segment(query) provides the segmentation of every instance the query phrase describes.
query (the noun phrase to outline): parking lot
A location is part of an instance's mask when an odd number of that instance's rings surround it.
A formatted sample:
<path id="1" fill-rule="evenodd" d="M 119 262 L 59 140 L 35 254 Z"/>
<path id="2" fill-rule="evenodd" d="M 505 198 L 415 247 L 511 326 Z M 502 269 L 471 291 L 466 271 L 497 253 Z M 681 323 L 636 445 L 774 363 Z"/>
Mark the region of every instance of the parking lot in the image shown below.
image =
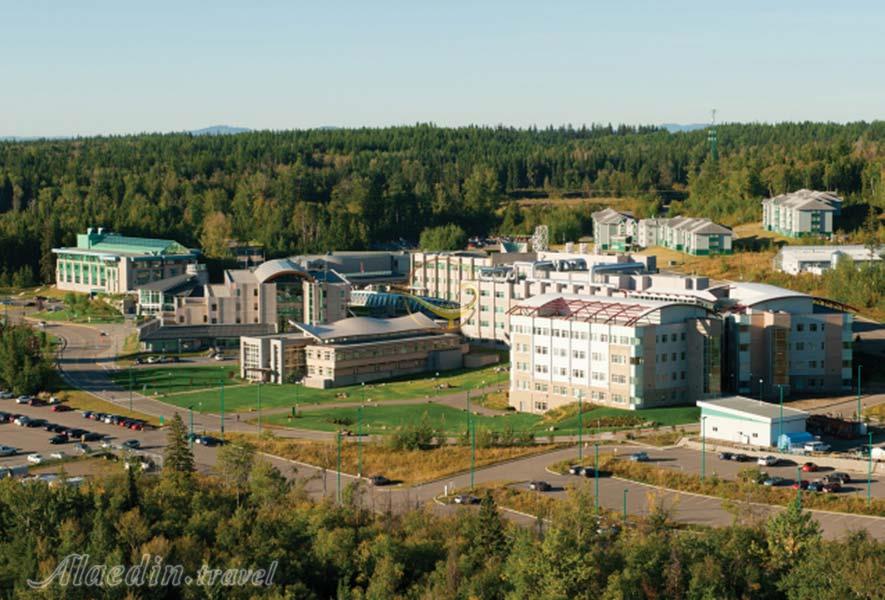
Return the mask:
<path id="1" fill-rule="evenodd" d="M 165 441 L 165 432 L 156 430 L 136 431 L 105 423 L 83 418 L 80 411 L 60 412 L 52 412 L 51 406 L 34 406 L 16 404 L 14 400 L 1 400 L 0 411 L 19 415 L 25 415 L 33 419 L 44 419 L 50 423 L 83 429 L 100 434 L 116 446 L 127 440 L 138 440 L 141 450 L 152 453 L 162 454 L 162 448 Z M 8 467 L 28 464 L 27 455 L 39 452 L 47 462 L 51 454 L 57 452 L 62 452 L 68 457 L 75 456 L 74 445 L 79 439 L 60 444 L 50 444 L 49 440 L 55 434 L 40 427 L 33 428 L 18 426 L 12 423 L 1 423 L 0 428 L 0 445 L 11 446 L 20 450 L 15 456 L 0 457 L 0 467 Z M 85 442 L 91 450 L 100 450 L 100 441 Z"/>

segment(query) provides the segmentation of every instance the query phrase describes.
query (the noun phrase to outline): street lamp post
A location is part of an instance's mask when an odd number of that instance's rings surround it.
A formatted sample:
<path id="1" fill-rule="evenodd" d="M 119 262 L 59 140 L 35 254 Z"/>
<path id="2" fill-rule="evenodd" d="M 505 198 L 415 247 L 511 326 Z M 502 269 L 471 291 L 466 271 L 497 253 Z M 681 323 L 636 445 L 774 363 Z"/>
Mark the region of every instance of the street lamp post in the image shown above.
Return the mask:
<path id="1" fill-rule="evenodd" d="M 862 365 L 858 365 L 857 380 L 857 414 L 858 422 L 861 423 L 862 421 L 861 384 L 861 377 Z"/>
<path id="2" fill-rule="evenodd" d="M 594 460 L 594 471 L 595 489 L 594 494 L 595 498 L 595 512 L 597 516 L 599 512 L 599 446 L 598 442 L 594 444 L 595 457 Z"/>
<path id="3" fill-rule="evenodd" d="M 868 467 L 867 490 L 867 497 L 868 505 L 872 504 L 871 503 L 871 487 L 872 465 L 873 434 L 872 432 L 868 432 L 869 440 Z"/>
<path id="4" fill-rule="evenodd" d="M 760 389 L 760 401 L 764 401 L 764 380 L 761 376 L 759 379 Z"/>
<path id="5" fill-rule="evenodd" d="M 262 383 L 259 379 L 257 390 L 257 432 L 259 439 L 261 435 L 261 387 Z"/>
<path id="6" fill-rule="evenodd" d="M 705 422 L 708 417 L 704 416 L 702 418 L 702 443 L 701 466 L 701 480 L 703 481 L 705 478 L 705 465 L 706 461 L 705 442 Z"/>
<path id="7" fill-rule="evenodd" d="M 193 405 L 188 405 L 189 415 L 190 432 L 189 439 L 189 446 L 192 450 L 194 439 L 194 430 L 193 409 Z"/>
<path id="8" fill-rule="evenodd" d="M 225 438 L 225 427 L 224 404 L 224 381 L 222 378 L 220 381 L 220 411 L 221 421 L 220 428 L 221 438 L 223 442 Z"/>
<path id="9" fill-rule="evenodd" d="M 797 503 L 800 509 L 801 507 L 801 494 L 802 488 L 801 484 L 802 482 L 801 471 L 801 467 L 797 466 Z"/>
<path id="10" fill-rule="evenodd" d="M 626 487 L 623 491 L 623 518 L 626 524 L 628 514 L 627 511 L 627 500 L 628 490 Z"/>
<path id="11" fill-rule="evenodd" d="M 340 429 L 337 433 L 337 476 L 336 497 L 337 503 L 341 503 L 341 449 L 342 439 L 341 432 Z"/>
<path id="12" fill-rule="evenodd" d="M 583 422 L 582 399 L 582 395 L 581 390 L 577 390 L 578 404 L 578 457 L 579 461 L 583 461 Z"/>

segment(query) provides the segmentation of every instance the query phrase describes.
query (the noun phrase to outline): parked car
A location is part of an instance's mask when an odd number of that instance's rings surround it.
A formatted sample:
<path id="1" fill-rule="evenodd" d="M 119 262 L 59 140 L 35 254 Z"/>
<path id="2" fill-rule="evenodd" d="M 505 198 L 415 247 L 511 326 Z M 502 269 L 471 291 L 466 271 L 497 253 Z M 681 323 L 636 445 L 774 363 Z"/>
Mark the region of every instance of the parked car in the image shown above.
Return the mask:
<path id="1" fill-rule="evenodd" d="M 217 354 L 212 358 L 216 361 L 222 361 L 226 360 L 225 356 L 221 354 Z"/>
<path id="2" fill-rule="evenodd" d="M 91 448 L 87 444 L 81 443 L 77 443 L 72 446 L 73 452 L 79 454 L 88 454 L 91 452 Z"/>
<path id="3" fill-rule="evenodd" d="M 629 460 L 635 462 L 645 462 L 649 460 L 649 457 L 647 453 L 643 451 L 634 453 L 629 456 Z"/>
<path id="4" fill-rule="evenodd" d="M 809 482 L 810 484 L 809 480 L 800 480 L 796 481 L 791 485 L 792 489 L 800 489 L 804 490 L 808 488 Z"/>
<path id="5" fill-rule="evenodd" d="M 771 487 L 783 485 L 785 482 L 785 478 L 778 476 L 770 476 L 763 481 L 763 485 Z"/>
<path id="6" fill-rule="evenodd" d="M 133 449 L 133 450 L 141 448 L 140 442 L 137 440 L 131 439 L 124 441 L 121 445 L 122 447 L 128 449 Z"/>
<path id="7" fill-rule="evenodd" d="M 12 399 L 15 395 L 8 391 L 0 391 L 0 399 L 6 400 L 7 399 Z"/>
<path id="8" fill-rule="evenodd" d="M 814 480 L 809 483 L 806 488 L 808 491 L 815 492 L 822 492 L 825 484 L 820 480 Z"/>
<path id="9" fill-rule="evenodd" d="M 737 453 L 732 455 L 732 460 L 738 462 L 746 462 L 750 460 L 752 458 L 745 454 Z"/>
<path id="10" fill-rule="evenodd" d="M 720 452 L 717 457 L 721 460 L 732 460 L 733 458 L 733 453 L 729 452 Z"/>
<path id="11" fill-rule="evenodd" d="M 370 483 L 375 486 L 385 486 L 390 484 L 391 482 L 389 479 L 382 475 L 374 475 L 369 478 Z"/>
<path id="12" fill-rule="evenodd" d="M 58 397 L 54 396 L 50 396 L 50 397 L 47 402 L 48 404 L 53 406 L 61 403 L 61 401 Z"/>
<path id="13" fill-rule="evenodd" d="M 0 457 L 4 457 L 13 456 L 18 452 L 17 448 L 9 446 L 4 445 L 0 445 Z"/>
<path id="14" fill-rule="evenodd" d="M 568 472 L 572 475 L 583 475 L 583 473 L 584 467 L 579 465 L 572 465 L 571 467 L 570 465 Z"/>
<path id="15" fill-rule="evenodd" d="M 145 359 L 146 364 L 155 364 L 159 362 L 160 362 L 160 357 L 156 356 L 150 356 Z"/>
<path id="16" fill-rule="evenodd" d="M 30 419 L 25 425 L 30 428 L 45 427 L 48 422 L 44 419 Z"/>
<path id="17" fill-rule="evenodd" d="M 54 445 L 67 443 L 69 440 L 67 436 L 58 434 L 53 436 L 49 438 L 49 443 Z"/>
<path id="18" fill-rule="evenodd" d="M 38 398 L 31 398 L 28 403 L 30 406 L 35 407 L 42 407 L 48 405 L 45 401 Z"/>
<path id="19" fill-rule="evenodd" d="M 131 430 L 139 431 L 143 431 L 145 426 L 145 422 L 138 420 L 133 420 L 129 428 Z"/>
<path id="20" fill-rule="evenodd" d="M 110 449 L 113 447 L 111 442 L 107 439 L 105 439 L 100 442 L 99 446 L 103 449 Z"/>
<path id="21" fill-rule="evenodd" d="M 16 403 L 19 404 L 27 404 L 31 401 L 32 397 L 27 395 L 22 395 L 16 398 Z"/>
<path id="22" fill-rule="evenodd" d="M 804 446 L 804 450 L 807 452 L 825 452 L 829 450 L 830 446 L 820 441 L 813 441 L 811 442 L 807 442 Z"/>
<path id="23" fill-rule="evenodd" d="M 26 426 L 30 420 L 30 418 L 24 415 L 19 415 L 13 421 L 15 425 L 20 426 Z"/>
<path id="24" fill-rule="evenodd" d="M 203 445 L 207 447 L 213 447 L 221 444 L 221 440 L 212 436 L 203 435 L 196 438 L 196 443 Z"/>
<path id="25" fill-rule="evenodd" d="M 41 464 L 44 460 L 43 456 L 38 453 L 34 453 L 27 456 L 27 461 L 32 464 Z"/>
<path id="26" fill-rule="evenodd" d="M 79 439 L 83 436 L 89 433 L 88 431 L 80 428 L 73 428 L 75 429 L 70 429 L 67 433 L 68 436 L 73 439 Z"/>
<path id="27" fill-rule="evenodd" d="M 778 464 L 779 460 L 777 457 L 770 455 L 765 456 L 757 458 L 757 464 L 761 466 L 774 466 Z"/>
<path id="28" fill-rule="evenodd" d="M 73 410 L 69 405 L 63 404 L 57 404 L 52 406 L 51 410 L 54 412 L 69 412 Z"/>
<path id="29" fill-rule="evenodd" d="M 104 435 L 100 433 L 94 432 L 86 432 L 80 436 L 83 440 L 88 442 L 93 441 L 99 441 L 103 439 Z"/>
<path id="30" fill-rule="evenodd" d="M 548 482 L 544 481 L 530 481 L 528 488 L 533 491 L 546 492 L 552 490 L 551 486 Z"/>
<path id="31" fill-rule="evenodd" d="M 477 504 L 481 501 L 475 496 L 467 494 L 462 494 L 454 497 L 453 501 L 456 504 L 468 505 Z"/>
<path id="32" fill-rule="evenodd" d="M 811 462 L 807 462 L 802 465 L 801 470 L 804 472 L 814 472 L 818 471 L 818 467 L 815 463 Z"/>
<path id="33" fill-rule="evenodd" d="M 82 417 L 87 419 L 91 419 L 93 412 L 88 410 L 81 413 Z"/>
<path id="34" fill-rule="evenodd" d="M 842 488 L 842 484 L 836 481 L 827 482 L 823 482 L 822 492 L 827 493 L 838 493 Z"/>
<path id="35" fill-rule="evenodd" d="M 837 481 L 843 485 L 851 482 L 851 478 L 847 473 L 843 472 L 836 471 L 830 473 L 823 478 L 826 480 L 833 481 Z"/>
<path id="36" fill-rule="evenodd" d="M 50 454 L 50 459 L 57 460 L 64 460 L 67 456 L 63 453 L 65 452 L 57 451 L 59 452 L 54 452 Z"/>

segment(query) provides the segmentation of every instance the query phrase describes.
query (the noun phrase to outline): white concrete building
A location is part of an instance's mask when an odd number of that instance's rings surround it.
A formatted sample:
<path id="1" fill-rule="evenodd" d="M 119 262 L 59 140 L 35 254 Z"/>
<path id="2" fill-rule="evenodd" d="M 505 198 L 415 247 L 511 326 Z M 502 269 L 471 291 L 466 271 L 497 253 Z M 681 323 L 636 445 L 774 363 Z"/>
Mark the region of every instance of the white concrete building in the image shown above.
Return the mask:
<path id="1" fill-rule="evenodd" d="M 579 395 L 589 403 L 632 409 L 691 403 L 702 398 L 718 396 L 720 389 L 720 350 L 721 320 L 711 316 L 706 308 L 694 304 L 612 297 L 545 294 L 528 299 L 517 305 L 511 313 L 511 364 L 510 403 L 516 410 L 537 413 L 575 402 Z"/>
<path id="2" fill-rule="evenodd" d="M 773 259 L 773 267 L 779 271 L 794 275 L 805 272 L 818 275 L 836 266 L 839 260 L 846 259 L 856 263 L 880 262 L 885 248 L 880 248 L 871 252 L 870 248 L 860 245 L 843 245 L 835 246 L 818 245 L 814 246 L 783 246 Z"/>
<path id="3" fill-rule="evenodd" d="M 533 261 L 537 255 L 533 252 L 503 252 L 464 251 L 460 252 L 416 252 L 412 254 L 412 267 L 410 279 L 410 286 L 413 292 L 421 296 L 427 296 L 457 302 L 461 296 L 461 282 L 465 280 L 475 280 L 478 276 L 480 269 L 513 263 L 517 261 Z"/>
<path id="4" fill-rule="evenodd" d="M 830 236 L 833 231 L 833 218 L 841 212 L 842 199 L 830 192 L 814 191 L 802 189 L 795 192 L 780 195 L 762 201 L 763 213 L 763 226 L 766 230 L 776 232 L 789 237 L 820 236 Z"/>
<path id="5" fill-rule="evenodd" d="M 786 434 L 805 432 L 808 413 L 787 407 L 781 408 L 779 404 L 764 402 L 739 396 L 733 396 L 712 400 L 703 400 L 696 403 L 701 409 L 701 424 L 703 435 L 708 441 L 719 440 L 735 443 L 766 447 L 775 446 L 780 433 Z"/>

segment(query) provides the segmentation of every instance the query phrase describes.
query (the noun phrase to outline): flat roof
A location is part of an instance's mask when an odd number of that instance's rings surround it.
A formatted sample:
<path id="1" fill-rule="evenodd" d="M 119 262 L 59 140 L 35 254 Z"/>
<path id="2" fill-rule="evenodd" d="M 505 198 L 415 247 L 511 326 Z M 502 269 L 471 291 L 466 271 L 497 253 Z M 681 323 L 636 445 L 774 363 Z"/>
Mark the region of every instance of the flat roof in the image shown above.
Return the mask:
<path id="1" fill-rule="evenodd" d="M 512 307 L 507 313 L 514 316 L 531 316 L 541 318 L 563 318 L 571 320 L 629 326 L 637 325 L 644 318 L 648 323 L 650 315 L 667 307 L 682 306 L 694 309 L 708 310 L 695 302 L 675 300 L 657 300 L 633 297 L 628 295 L 620 296 L 569 295 L 557 294 L 544 294 L 529 298 Z"/>
<path id="2" fill-rule="evenodd" d="M 806 294 L 792 290 L 768 284 L 751 282 L 738 282 L 728 284 L 729 292 L 729 298 L 735 300 L 741 304 L 748 306 L 772 300 L 788 298 L 811 298 Z"/>
<path id="3" fill-rule="evenodd" d="M 816 259 L 823 260 L 828 260 L 837 252 L 848 256 L 856 260 L 882 260 L 880 254 L 885 252 L 885 247 L 880 247 L 872 252 L 872 259 L 870 249 L 862 245 L 815 245 L 813 246 L 785 246 L 781 248 L 780 253 L 783 257 L 787 257 L 799 260 L 812 260 Z"/>
<path id="4" fill-rule="evenodd" d="M 162 326 L 140 336 L 140 341 L 165 341 L 181 339 L 194 339 L 246 337 L 253 337 L 274 332 L 276 327 L 274 323 L 263 323 L 253 324 L 215 324 Z"/>
<path id="5" fill-rule="evenodd" d="M 292 323 L 307 335 L 325 343 L 362 339 L 368 337 L 380 338 L 404 335 L 410 333 L 434 333 L 442 332 L 434 321 L 422 313 L 414 313 L 409 315 L 389 319 L 369 317 L 353 317 L 340 320 L 329 324 L 311 325 L 300 323 Z"/>
<path id="6" fill-rule="evenodd" d="M 741 396 L 731 396 L 717 399 L 703 400 L 697 401 L 696 405 L 702 408 L 724 411 L 739 416 L 748 416 L 770 420 L 780 420 L 780 405 L 776 403 L 765 402 Z M 806 412 L 784 406 L 783 411 L 784 420 L 794 420 L 805 419 L 810 415 Z"/>

